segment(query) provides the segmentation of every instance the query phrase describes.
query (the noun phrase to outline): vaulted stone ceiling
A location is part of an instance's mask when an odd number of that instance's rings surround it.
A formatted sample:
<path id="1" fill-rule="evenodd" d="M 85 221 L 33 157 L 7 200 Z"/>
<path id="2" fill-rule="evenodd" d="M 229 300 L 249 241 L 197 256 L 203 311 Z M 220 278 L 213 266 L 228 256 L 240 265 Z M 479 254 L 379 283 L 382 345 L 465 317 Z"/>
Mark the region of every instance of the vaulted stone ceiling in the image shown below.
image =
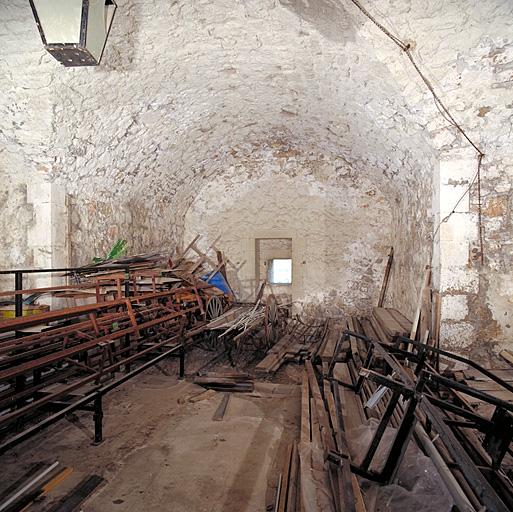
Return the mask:
<path id="1" fill-rule="evenodd" d="M 207 218 L 214 240 L 223 228 L 217 218 L 237 217 L 249 197 L 253 208 L 243 212 L 258 228 L 282 228 L 293 221 L 300 227 L 321 220 L 306 236 L 311 247 L 332 246 L 330 255 L 345 255 L 349 260 L 335 263 L 321 250 L 323 260 L 326 294 L 353 282 L 354 302 L 373 304 L 372 287 L 360 283 L 363 273 L 376 283 L 379 259 L 385 257 L 389 244 L 395 247 L 394 305 L 408 314 L 417 301 L 417 291 L 410 285 L 432 260 L 436 213 L 436 163 L 463 154 L 469 163 L 478 153 L 445 115 L 404 51 L 359 9 L 357 0 L 144 0 L 116 0 L 118 7 L 100 67 L 64 68 L 44 50 L 27 0 L 0 1 L 0 175 L 6 186 L 0 193 L 0 207 L 5 227 L 2 233 L 6 266 L 33 266 L 45 252 L 31 226 L 39 206 L 27 196 L 28 184 L 43 180 L 56 182 L 68 220 L 66 246 L 73 264 L 85 264 L 93 249 L 105 252 L 117 236 L 130 237 L 135 251 L 159 249 L 175 251 L 203 226 L 196 226 Z M 372 17 L 409 47 L 413 60 L 473 144 L 484 154 L 479 195 L 474 188 L 464 199 L 469 212 L 482 203 L 485 261 L 479 286 L 483 303 L 500 303 L 496 317 L 509 308 L 511 264 L 513 145 L 513 3 L 509 0 L 359 0 Z M 234 248 L 240 234 L 236 221 L 224 242 Z M 266 193 L 277 213 L 270 223 L 264 212 Z M 218 209 L 210 207 L 218 192 L 226 194 Z M 343 269 L 334 283 L 330 273 L 334 266 Z M 481 292 L 491 287 L 490 299 Z M 303 209 L 299 217 L 292 207 Z"/>
<path id="2" fill-rule="evenodd" d="M 43 50 L 27 1 L 16 0 L 0 5 L 2 21 L 2 139 L 4 147 L 0 162 L 7 169 L 19 172 L 41 171 L 67 184 L 69 191 L 95 194 L 100 190 L 169 200 L 186 183 L 184 198 L 197 192 L 202 180 L 231 166 L 236 158 L 251 160 L 253 154 L 289 152 L 337 157 L 369 174 L 386 193 L 413 183 L 428 170 L 438 149 L 457 143 L 455 132 L 439 114 L 426 87 L 402 52 L 348 0 L 268 0 L 261 2 L 202 1 L 148 2 L 120 0 L 101 66 L 96 68 L 63 68 Z M 500 146 L 502 128 L 512 114 L 493 110 L 494 88 L 505 87 L 509 74 L 501 66 L 511 49 L 496 22 L 511 13 L 511 3 L 461 1 L 392 1 L 368 3 L 367 8 L 381 22 L 412 46 L 413 52 L 442 97 L 477 143 Z"/>
<path id="3" fill-rule="evenodd" d="M 236 161 L 258 159 L 264 154 L 296 153 L 308 158 L 321 155 L 340 159 L 369 174 L 386 193 L 414 184 L 442 145 L 453 143 L 454 135 L 439 133 L 448 123 L 438 117 L 431 96 L 401 51 L 349 1 L 321 0 L 314 1 L 292 0 L 253 2 L 211 1 L 145 2 L 120 0 L 101 66 L 96 68 L 64 68 L 44 52 L 27 1 L 15 0 L 0 7 L 5 24 L 2 34 L 2 137 L 5 145 L 2 161 L 7 169 L 41 171 L 66 184 L 71 193 L 119 193 L 169 201 L 184 186 L 182 198 L 196 194 L 202 180 L 226 169 Z M 460 28 L 461 14 L 467 19 L 470 30 L 476 22 L 491 23 L 501 7 L 494 2 L 483 2 L 496 10 L 484 19 L 486 9 L 463 13 L 458 5 L 476 2 L 431 2 L 420 5 L 397 1 L 375 3 L 367 7 L 400 35 L 414 37 L 412 44 L 421 60 L 442 84 L 452 83 L 447 103 L 476 110 L 487 105 L 460 93 L 470 86 L 463 75 L 472 71 L 465 54 L 472 33 Z M 489 41 L 480 53 L 489 53 L 498 42 Z M 438 18 L 441 9 L 449 10 L 451 17 Z M 454 51 L 454 43 L 462 46 L 461 52 Z"/>

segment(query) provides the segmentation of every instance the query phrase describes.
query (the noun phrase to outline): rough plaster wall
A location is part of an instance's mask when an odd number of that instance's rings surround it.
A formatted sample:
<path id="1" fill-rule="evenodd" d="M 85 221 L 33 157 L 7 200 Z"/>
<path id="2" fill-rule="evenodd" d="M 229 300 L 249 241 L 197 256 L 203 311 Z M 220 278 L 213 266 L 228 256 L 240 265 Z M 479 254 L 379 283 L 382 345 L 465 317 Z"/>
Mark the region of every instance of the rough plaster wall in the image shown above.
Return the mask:
<path id="1" fill-rule="evenodd" d="M 447 325 L 442 343 L 477 360 L 488 360 L 503 348 L 513 348 L 511 315 L 513 299 L 512 195 L 513 169 L 513 5 L 510 1 L 494 2 L 480 2 L 442 1 L 419 2 L 391 1 L 364 5 L 400 38 L 411 43 L 415 57 L 443 101 L 471 139 L 485 155 L 481 173 L 482 228 L 484 247 L 484 261 L 482 266 L 478 265 L 469 257 L 466 272 L 454 276 L 452 291 L 457 294 L 447 304 L 448 316 L 457 317 L 460 311 L 466 311 L 461 323 Z M 420 109 L 429 104 L 430 98 L 412 77 L 398 54 L 389 66 L 408 103 Z M 427 121 L 427 127 L 435 147 L 443 153 L 459 147 L 472 148 L 454 129 L 443 129 L 448 126 L 442 115 Z M 473 186 L 464 200 L 471 203 L 477 224 L 477 187 Z M 409 301 L 399 300 L 403 291 L 395 289 L 394 299 L 407 310 Z M 385 45 L 375 45 L 378 55 L 390 55 Z M 378 29 L 367 21 L 362 31 L 373 33 Z M 473 326 L 474 334 L 469 338 L 469 330 L 457 327 L 466 323 Z M 401 251 L 399 258 L 402 263 L 407 255 L 406 251 Z M 397 232 L 406 232 L 396 223 Z M 376 38 L 367 37 L 375 44 Z M 417 274 L 418 287 L 421 276 Z"/>
<path id="2" fill-rule="evenodd" d="M 114 229 L 142 249 L 180 244 L 187 208 L 204 187 L 262 141 L 295 151 L 310 149 L 313 159 L 344 160 L 354 172 L 367 176 L 395 206 L 392 229 L 398 267 L 388 300 L 407 310 L 417 299 L 412 284 L 419 282 L 430 242 L 429 195 L 425 193 L 440 152 L 467 144 L 460 134 L 440 115 L 426 87 L 402 52 L 348 0 L 233 2 L 227 0 L 153 1 L 117 0 L 118 8 L 101 67 L 65 69 L 43 50 L 28 3 L 24 0 L 0 2 L 0 174 L 5 181 L 29 181 L 32 173 L 42 173 L 61 184 L 75 199 L 73 246 L 77 264 L 90 257 L 91 249 L 109 247 Z M 508 0 L 436 0 L 428 2 L 384 0 L 363 3 L 369 11 L 403 40 L 410 42 L 414 57 L 458 121 L 486 155 L 483 164 L 483 224 L 485 239 L 485 264 L 480 272 L 479 292 L 472 303 L 483 334 L 505 345 L 510 342 L 508 317 L 513 293 L 512 270 L 511 182 L 513 178 L 511 129 L 513 108 L 512 42 L 513 4 Z M 90 205 L 115 216 L 90 219 Z M 1 247 L 0 256 L 9 261 L 6 247 Z M 147 227 L 150 221 L 155 223 L 153 235 Z M 411 232 L 421 237 L 411 241 Z"/>
<path id="3" fill-rule="evenodd" d="M 428 148 L 420 136 L 422 116 L 409 113 L 386 66 L 376 59 L 371 46 L 357 35 L 356 26 L 340 7 L 329 31 L 339 36 L 327 38 L 327 16 L 316 16 L 326 5 L 298 13 L 289 4 L 269 0 L 263 3 L 215 1 L 161 3 L 120 2 L 102 65 L 96 68 L 65 69 L 42 51 L 28 6 L 17 0 L 1 8 L 7 19 L 16 20 L 29 52 L 5 37 L 9 51 L 5 64 L 11 77 L 6 86 L 12 90 L 12 102 L 34 96 L 35 87 L 29 82 L 22 93 L 17 86 L 20 63 L 34 67 L 45 85 L 38 110 L 48 121 L 37 128 L 45 134 L 45 143 L 35 148 L 33 139 L 21 145 L 21 151 L 32 157 L 27 172 L 37 164 L 48 171 L 53 179 L 65 180 L 71 193 L 92 196 L 109 191 L 129 196 L 138 195 L 165 200 L 175 210 L 184 206 L 172 202 L 181 187 L 192 198 L 200 181 L 223 169 L 234 145 L 245 146 L 261 139 L 263 133 L 299 146 L 312 139 L 318 143 L 318 152 L 341 154 L 361 169 L 376 168 L 384 187 L 391 176 L 404 183 L 415 181 L 406 170 L 415 168 Z M 22 119 L 25 123 L 30 113 L 24 109 Z"/>
<path id="4" fill-rule="evenodd" d="M 293 259 L 300 258 L 301 272 L 293 275 L 294 280 L 300 279 L 302 283 L 300 294 L 295 300 L 304 314 L 315 317 L 327 314 L 339 318 L 354 314 L 368 314 L 377 301 L 380 289 L 376 285 L 382 275 L 385 257 L 390 243 L 391 212 L 389 203 L 373 182 L 353 170 L 342 161 L 316 160 L 303 153 L 290 151 L 278 151 L 271 145 L 262 143 L 253 153 L 205 186 L 192 204 L 186 216 L 186 241 L 193 239 L 199 231 L 205 236 L 201 242 L 205 251 L 215 241 L 216 247 L 223 248 L 225 256 L 238 267 L 245 259 L 244 244 L 251 232 L 261 230 L 296 230 L 298 238 L 302 240 L 303 253 L 293 255 Z M 253 299 L 256 286 L 254 269 L 243 266 L 237 274 L 229 265 L 228 270 L 229 278 L 238 298 Z M 251 161 L 259 164 L 250 166 Z"/>
<path id="5" fill-rule="evenodd" d="M 392 205 L 392 245 L 394 249 L 394 256 L 385 299 L 385 306 L 394 307 L 399 310 L 410 319 L 414 317 L 419 295 L 424 279 L 424 271 L 426 267 L 432 265 L 433 228 L 432 195 L 433 181 L 426 179 L 418 188 L 409 190 Z"/>
<path id="6" fill-rule="evenodd" d="M 513 349 L 513 192 L 512 188 L 513 178 L 513 159 L 512 140 L 509 144 L 510 154 L 489 160 L 484 170 L 485 176 L 482 191 L 482 215 L 484 248 L 484 265 L 479 268 L 480 276 L 478 284 L 478 293 L 469 296 L 469 317 L 476 322 L 477 338 L 479 342 L 476 357 L 488 356 L 491 351 L 497 353 L 503 348 Z M 511 107 L 513 107 L 513 94 Z"/>
<path id="7" fill-rule="evenodd" d="M 157 251 L 161 253 L 163 262 L 174 258 L 178 249 L 177 240 L 181 240 L 182 236 L 181 220 L 177 222 L 175 216 L 161 204 L 151 205 L 137 198 L 128 199 L 121 197 L 117 198 L 111 202 L 104 199 L 84 198 L 80 196 L 73 196 L 71 200 L 72 258 L 72 266 L 91 264 L 94 257 L 106 257 L 118 239 L 125 239 L 130 248 L 128 254 L 133 255 Z"/>
<path id="8" fill-rule="evenodd" d="M 0 217 L 2 220 L 2 226 L 0 230 L 0 244 L 3 269 L 30 267 L 34 264 L 34 257 L 33 253 L 27 250 L 28 244 L 28 229 L 33 218 L 34 212 L 31 204 L 27 203 L 27 187 L 25 183 L 10 182 L 0 192 Z M 0 289 L 5 290 L 10 290 L 14 289 L 14 277 L 0 275 Z"/>

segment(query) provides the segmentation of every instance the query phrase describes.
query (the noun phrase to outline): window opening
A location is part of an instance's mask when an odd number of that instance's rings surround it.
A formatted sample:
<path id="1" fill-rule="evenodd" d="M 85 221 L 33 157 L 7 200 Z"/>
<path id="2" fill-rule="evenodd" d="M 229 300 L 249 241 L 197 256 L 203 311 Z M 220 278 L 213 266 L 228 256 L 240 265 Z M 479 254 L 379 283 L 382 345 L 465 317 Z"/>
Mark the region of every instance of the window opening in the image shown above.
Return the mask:
<path id="1" fill-rule="evenodd" d="M 292 259 L 273 259 L 269 261 L 268 282 L 271 284 L 292 284 Z"/>

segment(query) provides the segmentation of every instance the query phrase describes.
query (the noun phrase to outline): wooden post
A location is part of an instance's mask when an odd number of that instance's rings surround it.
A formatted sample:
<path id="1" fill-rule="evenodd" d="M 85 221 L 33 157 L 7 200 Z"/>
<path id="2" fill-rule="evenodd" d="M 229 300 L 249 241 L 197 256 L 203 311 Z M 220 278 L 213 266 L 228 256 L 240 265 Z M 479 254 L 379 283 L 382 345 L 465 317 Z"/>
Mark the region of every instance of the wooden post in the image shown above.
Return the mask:
<path id="1" fill-rule="evenodd" d="M 392 246 L 389 253 L 388 260 L 382 285 L 380 296 L 379 298 L 377 307 L 382 307 L 383 305 L 384 300 L 390 272 L 393 259 L 394 250 Z"/>

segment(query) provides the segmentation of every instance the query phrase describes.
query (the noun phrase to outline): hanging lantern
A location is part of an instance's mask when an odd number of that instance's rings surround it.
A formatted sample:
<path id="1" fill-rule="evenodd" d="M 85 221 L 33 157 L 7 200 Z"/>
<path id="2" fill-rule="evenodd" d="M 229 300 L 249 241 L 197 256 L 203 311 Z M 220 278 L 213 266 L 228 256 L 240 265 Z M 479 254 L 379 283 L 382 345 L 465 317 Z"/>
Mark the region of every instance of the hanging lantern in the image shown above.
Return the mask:
<path id="1" fill-rule="evenodd" d="M 43 42 L 47 51 L 65 66 L 90 66 L 99 65 L 115 11 L 117 7 L 113 0 L 29 0 Z"/>

